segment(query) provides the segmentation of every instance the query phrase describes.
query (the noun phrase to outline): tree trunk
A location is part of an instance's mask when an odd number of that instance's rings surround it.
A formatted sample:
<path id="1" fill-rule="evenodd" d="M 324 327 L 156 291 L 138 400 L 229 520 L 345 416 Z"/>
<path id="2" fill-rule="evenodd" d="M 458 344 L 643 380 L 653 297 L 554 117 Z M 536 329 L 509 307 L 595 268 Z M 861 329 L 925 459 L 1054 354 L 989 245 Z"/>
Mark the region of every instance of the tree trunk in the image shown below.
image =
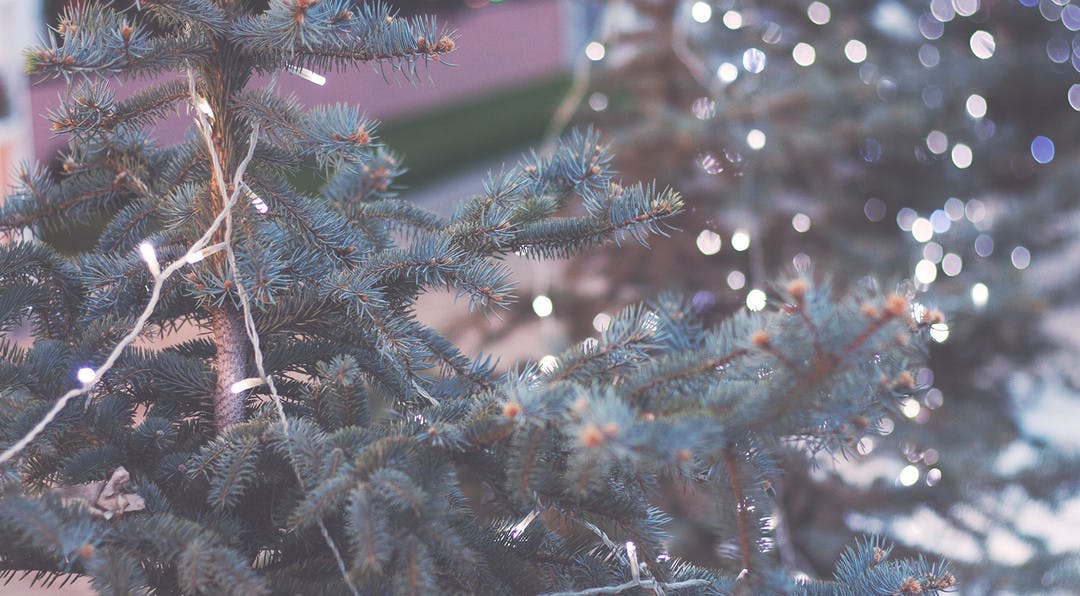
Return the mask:
<path id="1" fill-rule="evenodd" d="M 215 427 L 218 434 L 232 425 L 243 421 L 244 414 L 243 401 L 245 392 L 236 393 L 232 389 L 233 384 L 246 378 L 246 350 L 247 340 L 241 315 L 230 303 L 226 304 L 212 311 L 212 324 L 217 352 L 215 365 L 217 373 L 217 380 L 213 396 Z"/>

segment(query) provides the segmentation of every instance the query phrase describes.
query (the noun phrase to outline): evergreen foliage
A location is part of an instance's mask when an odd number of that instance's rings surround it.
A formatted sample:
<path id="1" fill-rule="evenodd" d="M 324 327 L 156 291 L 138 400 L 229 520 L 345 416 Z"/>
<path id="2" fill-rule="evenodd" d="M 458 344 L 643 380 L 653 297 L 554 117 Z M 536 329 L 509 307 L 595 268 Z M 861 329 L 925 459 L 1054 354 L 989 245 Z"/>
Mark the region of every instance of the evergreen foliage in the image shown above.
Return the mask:
<path id="1" fill-rule="evenodd" d="M 532 155 L 496 176 L 445 220 L 398 199 L 393 179 L 402 171 L 401 159 L 379 144 L 376 123 L 346 105 L 306 111 L 272 91 L 275 73 L 371 64 L 410 79 L 454 48 L 455 40 L 429 19 L 401 19 L 382 3 L 307 0 L 142 2 L 122 10 L 106 3 L 75 4 L 60 20 L 55 39 L 27 55 L 31 73 L 72 78 L 77 83 L 51 121 L 74 139 L 59 178 L 40 168 L 25 171 L 20 188 L 0 211 L 0 226 L 14 237 L 27 228 L 63 233 L 91 220 L 107 222 L 94 250 L 67 258 L 40 241 L 13 240 L 0 249 L 0 380 L 0 466 L 0 563 L 7 574 L 86 575 L 101 593 L 614 593 L 639 589 L 680 593 L 935 594 L 956 582 L 943 564 L 890 558 L 889 546 L 873 538 L 851 546 L 829 580 L 796 580 L 765 548 L 778 453 L 788 444 L 810 453 L 843 455 L 912 391 L 926 327 L 940 315 L 868 284 L 841 296 L 804 275 L 780 284 L 776 307 L 709 327 L 680 299 L 668 296 L 619 315 L 601 336 L 560 356 L 557 367 L 524 365 L 501 374 L 488 357 L 470 359 L 416 318 L 412 307 L 421 292 L 448 287 L 486 313 L 512 301 L 512 287 L 500 256 L 566 257 L 610 241 L 643 240 L 683 207 L 677 192 L 614 181 L 606 149 L 593 131 L 572 134 L 548 155 Z M 733 557 L 719 569 L 700 568 L 669 556 L 670 517 L 655 504 L 661 481 L 698 487 L 715 499 L 717 532 L 729 537 Z M 132 480 L 101 492 L 135 494 L 139 504 L 95 514 L 70 498 L 73 487 L 111 479 L 121 466 Z M 148 134 L 154 123 L 177 109 L 196 118 L 191 134 L 177 146 L 158 147 Z M 181 77 L 120 102 L 99 79 L 174 72 Z M 296 190 L 289 177 L 305 164 L 325 169 L 327 184 L 317 195 Z M 131 345 L 137 335 L 153 340 L 193 329 L 199 336 L 170 345 Z M 248 88 L 255 72 L 272 76 L 267 89 Z M 14 331 L 27 325 L 33 340 L 20 342 Z"/>
<path id="2" fill-rule="evenodd" d="M 1080 580 L 1080 549 L 1032 511 L 1054 518 L 1080 503 L 1076 450 L 1065 428 L 1049 439 L 1045 429 L 1076 410 L 1076 182 L 1075 156 L 1080 89 L 1075 84 L 1080 7 L 1051 1 L 743 0 L 708 2 L 643 0 L 609 4 L 594 37 L 607 48 L 582 85 L 576 122 L 597 124 L 610 136 L 619 169 L 630 177 L 650 172 L 680 189 L 694 210 L 674 222 L 689 233 L 659 245 L 645 259 L 635 251 L 598 251 L 576 262 L 566 283 L 547 290 L 575 339 L 591 333 L 595 313 L 674 286 L 694 295 L 703 315 L 715 320 L 744 307 L 746 294 L 793 264 L 834 272 L 840 284 L 871 270 L 881 277 L 913 277 L 921 301 L 945 309 L 950 319 L 931 345 L 931 367 L 918 376 L 921 386 L 907 412 L 917 424 L 898 424 L 888 439 L 864 444 L 862 465 L 846 466 L 842 473 L 808 469 L 804 457 L 785 457 L 782 493 L 786 536 L 776 548 L 801 569 L 823 574 L 855 532 L 875 527 L 927 556 L 950 556 L 968 594 L 1074 592 Z M 713 561 L 719 536 L 685 530 L 687 549 Z M 904 486 L 887 467 L 917 471 L 914 486 Z M 948 537 L 927 538 L 910 528 L 947 530 Z"/>

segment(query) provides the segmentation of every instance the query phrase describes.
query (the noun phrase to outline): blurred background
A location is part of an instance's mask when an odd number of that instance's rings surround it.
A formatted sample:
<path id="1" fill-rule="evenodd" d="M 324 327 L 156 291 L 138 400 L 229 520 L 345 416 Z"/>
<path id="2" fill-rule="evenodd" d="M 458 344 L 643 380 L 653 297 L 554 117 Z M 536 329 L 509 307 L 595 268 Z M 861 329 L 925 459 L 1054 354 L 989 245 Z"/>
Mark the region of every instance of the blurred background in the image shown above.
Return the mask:
<path id="1" fill-rule="evenodd" d="M 525 358 L 558 367 L 552 354 L 601 331 L 619 308 L 674 289 L 714 321 L 740 309 L 762 309 L 771 297 L 770 281 L 791 270 L 807 271 L 840 287 L 875 282 L 910 295 L 918 308 L 939 308 L 949 321 L 934 328 L 929 366 L 915 374 L 916 398 L 905 401 L 846 461 L 809 462 L 792 454 L 774 488 L 777 504 L 771 539 L 759 544 L 795 573 L 826 574 L 844 545 L 863 532 L 886 534 L 905 552 L 952 559 L 962 594 L 1080 594 L 1080 217 L 1078 213 L 1080 113 L 1080 7 L 1065 0 L 501 0 L 396 1 L 402 13 L 432 13 L 459 33 L 452 66 L 431 65 L 428 79 L 415 86 L 374 70 L 329 74 L 323 87 L 298 77 L 283 78 L 278 87 L 309 105 L 349 101 L 381 120 L 380 138 L 406 160 L 401 195 L 442 214 L 480 188 L 485 174 L 574 126 L 597 126 L 614 147 L 617 165 L 627 180 L 655 180 L 685 194 L 688 208 L 671 238 L 654 238 L 651 247 L 612 247 L 573 261 L 548 263 L 514 259 L 519 301 L 497 318 L 471 315 L 448 294 L 426 295 L 416 310 L 471 355 L 493 354 L 506 366 Z M 65 90 L 65 81 L 27 81 L 19 50 L 47 32 L 64 1 L 0 0 L 0 188 L 7 188 L 14 165 L 27 159 L 61 165 L 67 140 L 53 136 L 44 117 Z M 672 553 L 721 568 L 732 563 L 732 546 L 712 521 L 709 502 L 673 486 L 663 506 L 675 516 Z M 179 139 L 188 122 L 178 116 L 155 131 L 163 143 Z M 73 251 L 94 241 L 93 226 L 82 237 L 46 238 Z M 139 81 L 127 81 L 119 94 L 136 92 Z"/>

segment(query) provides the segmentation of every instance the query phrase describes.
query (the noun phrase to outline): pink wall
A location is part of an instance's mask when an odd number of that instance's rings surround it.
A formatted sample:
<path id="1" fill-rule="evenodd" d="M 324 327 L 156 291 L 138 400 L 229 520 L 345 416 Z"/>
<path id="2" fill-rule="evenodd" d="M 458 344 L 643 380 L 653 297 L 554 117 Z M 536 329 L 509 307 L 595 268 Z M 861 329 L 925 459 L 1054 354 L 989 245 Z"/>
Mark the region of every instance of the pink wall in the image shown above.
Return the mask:
<path id="1" fill-rule="evenodd" d="M 446 105 L 560 70 L 567 62 L 563 54 L 564 29 L 559 0 L 531 0 L 526 2 L 505 2 L 489 5 L 483 9 L 458 11 L 442 19 L 443 24 L 458 32 L 457 51 L 451 55 L 452 68 L 435 62 L 426 71 L 421 67 L 422 79 L 415 85 L 401 80 L 386 82 L 370 66 L 339 73 L 325 73 L 328 80 L 324 88 L 294 76 L 282 73 L 278 86 L 284 92 L 294 92 L 303 103 L 309 105 L 342 102 L 359 105 L 371 116 L 383 120 Z M 47 121 L 41 115 L 58 105 L 58 94 L 64 93 L 64 81 L 43 81 L 33 86 L 31 93 L 35 155 L 42 161 L 52 159 L 57 151 L 66 147 L 67 139 L 54 136 Z M 188 123 L 185 119 L 174 119 L 161 124 L 157 137 L 165 143 L 179 139 Z M 134 92 L 142 85 L 139 81 L 130 81 L 117 94 L 124 95 Z"/>

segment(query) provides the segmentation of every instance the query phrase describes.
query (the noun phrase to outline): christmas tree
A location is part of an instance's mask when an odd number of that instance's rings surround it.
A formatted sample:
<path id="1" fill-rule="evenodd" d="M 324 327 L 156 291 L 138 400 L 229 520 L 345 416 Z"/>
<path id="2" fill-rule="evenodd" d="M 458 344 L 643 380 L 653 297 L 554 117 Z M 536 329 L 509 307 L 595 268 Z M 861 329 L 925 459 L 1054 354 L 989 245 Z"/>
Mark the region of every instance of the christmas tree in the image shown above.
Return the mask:
<path id="1" fill-rule="evenodd" d="M 612 240 L 624 242 L 659 232 L 683 204 L 677 192 L 614 180 L 607 150 L 594 132 L 572 133 L 553 150 L 493 176 L 447 220 L 400 200 L 394 182 L 403 161 L 379 143 L 377 123 L 345 104 L 307 110 L 273 91 L 282 71 L 317 80 L 327 72 L 373 62 L 391 77 L 415 78 L 455 49 L 455 37 L 428 18 L 401 19 L 386 5 L 335 0 L 143 0 L 130 5 L 79 2 L 63 14 L 49 43 L 28 52 L 29 72 L 77 82 L 50 119 L 57 132 L 72 135 L 61 173 L 32 167 L 0 213 L 0 226 L 9 237 L 0 260 L 0 446 L 0 564 L 8 575 L 26 571 L 47 582 L 73 574 L 88 577 L 101 593 L 615 593 L 642 589 L 660 593 L 936 594 L 957 582 L 943 563 L 890 558 L 891 546 L 874 537 L 855 541 L 824 579 L 794 577 L 768 547 L 774 483 L 784 445 L 821 456 L 846 454 L 913 390 L 926 330 L 941 314 L 867 284 L 843 294 L 804 274 L 783 281 L 776 306 L 707 327 L 690 303 L 670 295 L 620 313 L 598 337 L 559 356 L 556 366 L 521 365 L 500 374 L 489 357 L 468 358 L 414 316 L 419 293 L 448 287 L 485 313 L 509 304 L 512 288 L 500 257 L 514 252 L 538 259 L 573 255 Z M 677 482 L 710 495 L 735 555 L 727 564 L 701 568 L 670 555 L 671 519 L 657 504 L 660 483 Z M 105 222 L 92 251 L 63 256 L 41 238 L 62 236 L 90 221 Z M 153 125 L 176 110 L 194 120 L 189 137 L 173 147 L 154 143 Z M 110 81 L 153 74 L 162 81 L 125 100 L 116 99 Z M 293 182 L 306 167 L 321 170 L 326 183 L 307 193 Z"/>
<path id="2" fill-rule="evenodd" d="M 764 304 L 770 277 L 785 269 L 830 271 L 845 281 L 872 271 L 887 279 L 913 278 L 912 292 L 947 312 L 951 324 L 934 329 L 930 368 L 919 370 L 917 394 L 893 418 L 914 420 L 858 447 L 868 465 L 811 471 L 799 456 L 784 462 L 779 549 L 792 566 L 816 574 L 824 571 L 855 530 L 892 533 L 909 547 L 928 554 L 949 554 L 971 593 L 1035 592 L 1076 586 L 1080 545 L 1056 535 L 1045 522 L 1077 503 L 1076 454 L 1046 438 L 1025 410 L 1059 387 L 1053 411 L 1075 411 L 1075 364 L 1075 340 L 1060 330 L 1074 326 L 1067 309 L 1075 305 L 1075 172 L 1071 165 L 1080 95 L 1075 79 L 1080 8 L 1062 2 L 894 1 L 873 2 L 760 0 L 620 2 L 607 8 L 586 53 L 593 64 L 566 105 L 578 107 L 577 121 L 598 123 L 611 137 L 620 170 L 630 176 L 653 175 L 680 188 L 690 209 L 673 224 L 689 233 L 655 246 L 649 254 L 602 251 L 575 262 L 573 278 L 549 291 L 576 338 L 591 333 L 605 308 L 672 287 L 688 292 L 706 319 Z M 709 560 L 725 557 L 723 533 L 686 532 L 690 550 Z M 902 528 L 939 528 L 931 539 Z M 710 513 L 696 511 L 703 524 Z"/>

